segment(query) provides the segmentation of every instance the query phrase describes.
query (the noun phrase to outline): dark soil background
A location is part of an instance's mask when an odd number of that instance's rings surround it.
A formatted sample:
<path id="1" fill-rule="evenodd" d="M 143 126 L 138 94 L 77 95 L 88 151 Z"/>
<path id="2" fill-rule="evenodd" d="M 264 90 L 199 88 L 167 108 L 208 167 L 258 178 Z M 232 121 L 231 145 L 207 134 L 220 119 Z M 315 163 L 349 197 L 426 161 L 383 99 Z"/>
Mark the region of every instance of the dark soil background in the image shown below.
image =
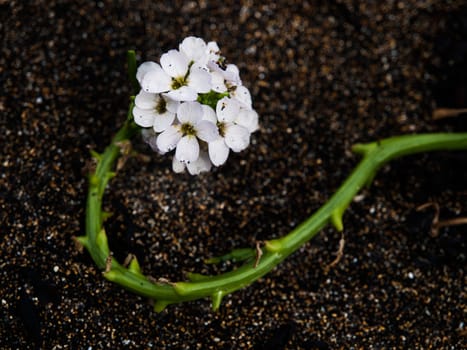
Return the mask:
<path id="1" fill-rule="evenodd" d="M 135 48 L 139 62 L 155 60 L 190 34 L 217 41 L 229 61 L 239 65 L 244 83 L 251 89 L 262 127 L 247 150 L 231 157 L 226 165 L 200 177 L 172 174 L 170 158 L 154 154 L 137 138 L 133 147 L 150 159 L 131 158 L 108 188 L 104 207 L 115 214 L 106 224 L 113 252 L 121 261 L 129 252 L 137 255 L 146 274 L 173 280 L 183 279 L 187 271 L 213 271 L 203 264 L 203 258 L 220 255 L 235 247 L 253 247 L 256 241 L 283 236 L 325 202 L 357 163 L 358 157 L 350 153 L 350 145 L 395 135 L 431 131 L 467 131 L 466 116 L 434 120 L 431 113 L 437 107 L 467 108 L 467 5 L 465 1 L 408 0 L 404 1 L 276 1 L 272 2 L 230 1 L 0 1 L 0 137 L 2 149 L 0 156 L 0 349 L 460 349 L 466 347 L 466 226 L 444 227 L 435 238 L 430 233 L 434 210 L 415 211 L 418 206 L 428 202 L 439 203 L 441 220 L 467 216 L 467 152 L 441 152 L 398 159 L 382 169 L 371 188 L 364 190 L 345 215 L 345 249 L 341 261 L 328 272 L 325 268 L 334 260 L 341 235 L 330 227 L 258 282 L 226 298 L 219 312 L 212 313 L 208 299 L 172 306 L 157 315 L 148 301 L 104 280 L 88 255 L 76 250 L 72 237 L 83 234 L 86 181 L 91 149 L 102 151 L 125 118 L 131 88 L 126 73 L 126 50 Z"/>

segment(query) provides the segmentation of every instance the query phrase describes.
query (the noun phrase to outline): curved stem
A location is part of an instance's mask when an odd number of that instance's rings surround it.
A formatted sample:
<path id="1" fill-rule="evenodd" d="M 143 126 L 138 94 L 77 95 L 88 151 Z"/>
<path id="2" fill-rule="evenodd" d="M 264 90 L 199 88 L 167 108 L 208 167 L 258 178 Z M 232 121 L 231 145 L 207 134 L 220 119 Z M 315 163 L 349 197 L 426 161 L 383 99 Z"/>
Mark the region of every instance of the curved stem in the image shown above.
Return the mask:
<path id="1" fill-rule="evenodd" d="M 363 155 L 362 160 L 329 200 L 315 213 L 284 237 L 267 241 L 259 259 L 250 259 L 242 266 L 232 271 L 215 276 L 206 276 L 195 274 L 189 275 L 190 281 L 173 283 L 162 282 L 156 283 L 149 280 L 142 274 L 137 261 L 133 260 L 128 268 L 121 265 L 113 258 L 109 258 L 110 254 L 105 233 L 102 227 L 103 215 L 101 206 L 104 189 L 111 176 L 111 170 L 118 156 L 118 149 L 114 144 L 134 135 L 135 129 L 128 121 L 117 134 L 110 145 L 98 159 L 96 171 L 91 175 L 86 214 L 86 236 L 77 238 L 88 250 L 96 263 L 101 269 L 106 268 L 104 275 L 107 279 L 139 294 L 155 300 L 155 310 L 160 311 L 170 304 L 208 297 L 212 299 L 213 309 L 217 309 L 223 297 L 250 284 L 266 274 L 301 246 L 312 238 L 324 227 L 330 223 L 338 230 L 343 230 L 342 216 L 354 197 L 365 185 L 369 185 L 379 168 L 394 158 L 417 153 L 441 150 L 456 150 L 467 149 L 467 133 L 446 133 L 398 136 L 371 143 L 354 145 L 353 150 Z"/>
<path id="2" fill-rule="evenodd" d="M 102 154 L 93 152 L 93 156 L 97 162 L 96 168 L 93 173 L 89 175 L 89 185 L 86 206 L 86 215 L 85 219 L 86 225 L 86 235 L 76 238 L 80 243 L 86 247 L 94 261 L 100 269 L 106 267 L 106 260 L 109 254 L 109 250 L 103 226 L 103 222 L 105 218 L 105 214 L 102 210 L 102 200 L 105 189 L 109 181 L 115 174 L 112 170 L 116 161 L 120 154 L 120 148 L 117 143 L 130 139 L 140 129 L 129 117 Z M 134 105 L 130 104 L 130 111 Z"/>

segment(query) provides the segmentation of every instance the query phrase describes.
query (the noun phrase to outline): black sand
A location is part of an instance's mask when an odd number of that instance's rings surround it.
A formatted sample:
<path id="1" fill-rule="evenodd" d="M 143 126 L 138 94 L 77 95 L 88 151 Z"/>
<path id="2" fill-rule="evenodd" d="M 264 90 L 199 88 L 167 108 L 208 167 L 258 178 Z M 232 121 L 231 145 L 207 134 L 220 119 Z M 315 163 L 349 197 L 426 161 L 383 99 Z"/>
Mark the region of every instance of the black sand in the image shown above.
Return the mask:
<path id="1" fill-rule="evenodd" d="M 71 237 L 83 234 L 87 168 L 90 149 L 102 151 L 125 118 L 130 90 L 125 65 L 127 49 L 136 49 L 140 63 L 175 47 L 185 36 L 194 35 L 218 42 L 226 58 L 240 66 L 242 79 L 251 90 L 262 126 L 247 151 L 231 157 L 224 167 L 199 177 L 172 174 L 169 158 L 156 155 L 137 139 L 133 146 L 150 160 L 131 158 L 109 187 L 104 207 L 115 214 L 106 224 L 113 253 L 122 261 L 129 252 L 137 255 L 146 274 L 178 281 L 189 271 L 213 271 L 203 264 L 203 258 L 220 255 L 235 247 L 253 247 L 256 241 L 283 236 L 326 201 L 359 160 L 349 151 L 352 144 L 395 135 L 431 131 L 466 131 L 466 116 L 433 121 L 432 112 L 437 107 L 467 108 L 467 4 L 461 1 L 333 1 L 276 1 L 264 6 L 252 1 L 175 1 L 0 1 L 0 137 L 2 149 L 0 156 L 0 349 L 460 349 L 466 346 L 466 226 L 443 227 L 436 238 L 429 235 L 434 210 L 416 211 L 417 207 L 428 202 L 439 203 L 441 220 L 467 216 L 466 152 L 443 152 L 404 158 L 384 167 L 369 190 L 365 190 L 344 216 L 346 243 L 342 260 L 328 272 L 324 268 L 334 260 L 341 235 L 332 229 L 326 229 L 262 280 L 226 298 L 218 314 L 211 311 L 208 300 L 180 304 L 156 315 L 148 301 L 104 280 L 87 254 L 76 251 Z"/>

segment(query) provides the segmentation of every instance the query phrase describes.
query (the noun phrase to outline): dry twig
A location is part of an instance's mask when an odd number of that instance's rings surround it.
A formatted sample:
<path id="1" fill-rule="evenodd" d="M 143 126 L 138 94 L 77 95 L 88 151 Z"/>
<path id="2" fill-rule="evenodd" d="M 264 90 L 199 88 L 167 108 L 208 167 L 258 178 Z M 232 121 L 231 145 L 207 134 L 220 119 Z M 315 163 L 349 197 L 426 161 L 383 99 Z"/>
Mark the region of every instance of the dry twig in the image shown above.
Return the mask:
<path id="1" fill-rule="evenodd" d="M 462 217 L 443 220 L 439 220 L 440 213 L 440 209 L 438 204 L 434 202 L 428 202 L 416 208 L 417 212 L 423 210 L 429 207 L 433 207 L 435 209 L 435 213 L 432 221 L 431 234 L 432 237 L 437 237 L 439 234 L 439 229 L 443 227 L 447 227 L 451 226 L 467 224 L 467 217 Z"/>
<path id="2" fill-rule="evenodd" d="M 466 108 L 462 109 L 442 108 L 438 108 L 433 111 L 432 118 L 435 120 L 443 119 L 444 118 L 457 117 L 463 113 L 467 113 L 467 109 Z"/>
<path id="3" fill-rule="evenodd" d="M 261 246 L 263 243 L 262 241 L 258 241 L 257 243 L 256 241 L 256 257 L 255 262 L 253 266 L 255 268 L 257 267 L 263 254 L 261 247 Z"/>
<path id="4" fill-rule="evenodd" d="M 325 273 L 328 273 L 330 269 L 337 265 L 340 261 L 344 255 L 345 239 L 343 232 L 339 241 L 339 245 L 338 249 L 336 253 L 336 257 L 331 263 L 324 267 Z"/>

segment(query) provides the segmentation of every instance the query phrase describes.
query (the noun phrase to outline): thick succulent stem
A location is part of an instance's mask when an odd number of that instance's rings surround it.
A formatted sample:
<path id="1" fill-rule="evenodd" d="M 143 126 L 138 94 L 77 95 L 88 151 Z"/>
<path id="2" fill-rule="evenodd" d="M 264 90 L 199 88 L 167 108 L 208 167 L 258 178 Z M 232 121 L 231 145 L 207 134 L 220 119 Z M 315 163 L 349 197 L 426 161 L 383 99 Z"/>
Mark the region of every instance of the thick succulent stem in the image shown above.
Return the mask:
<path id="1" fill-rule="evenodd" d="M 130 139 L 139 129 L 130 118 L 124 124 L 114 137 L 109 145 L 101 155 L 93 151 L 93 156 L 97 164 L 94 171 L 89 176 L 89 185 L 86 206 L 86 235 L 77 238 L 82 245 L 86 247 L 97 266 L 102 269 L 106 266 L 106 262 L 109 255 L 109 249 L 103 224 L 106 214 L 102 209 L 102 200 L 104 192 L 109 180 L 116 175 L 113 171 L 115 163 L 120 155 L 120 148 L 117 143 Z M 133 108 L 131 103 L 130 110 Z"/>
<path id="2" fill-rule="evenodd" d="M 253 259 L 254 249 L 239 249 L 219 259 L 211 259 L 211 262 L 221 261 L 224 257 L 239 255 L 246 262 L 235 270 L 214 276 L 206 276 L 193 273 L 189 275 L 190 280 L 176 283 L 154 282 L 143 275 L 137 261 L 133 260 L 127 269 L 111 257 L 103 224 L 105 214 L 102 210 L 102 199 L 107 182 L 114 176 L 113 169 L 119 154 L 117 143 L 131 138 L 139 128 L 129 119 L 118 132 L 103 154 L 95 154 L 98 166 L 90 176 L 86 213 L 86 235 L 77 239 L 84 245 L 99 268 L 105 270 L 104 275 L 107 279 L 116 283 L 129 290 L 155 300 L 155 311 L 161 311 L 168 305 L 207 297 L 211 298 L 213 309 L 217 309 L 220 305 L 223 297 L 254 282 L 269 272 L 287 257 L 312 238 L 326 225 L 331 224 L 338 230 L 343 230 L 342 216 L 356 194 L 365 186 L 369 184 L 380 167 L 395 158 L 417 153 L 444 150 L 467 150 L 467 133 L 445 133 L 398 136 L 371 143 L 354 145 L 353 151 L 364 155 L 362 160 L 329 200 L 315 213 L 284 237 L 266 241 L 260 259 Z"/>

